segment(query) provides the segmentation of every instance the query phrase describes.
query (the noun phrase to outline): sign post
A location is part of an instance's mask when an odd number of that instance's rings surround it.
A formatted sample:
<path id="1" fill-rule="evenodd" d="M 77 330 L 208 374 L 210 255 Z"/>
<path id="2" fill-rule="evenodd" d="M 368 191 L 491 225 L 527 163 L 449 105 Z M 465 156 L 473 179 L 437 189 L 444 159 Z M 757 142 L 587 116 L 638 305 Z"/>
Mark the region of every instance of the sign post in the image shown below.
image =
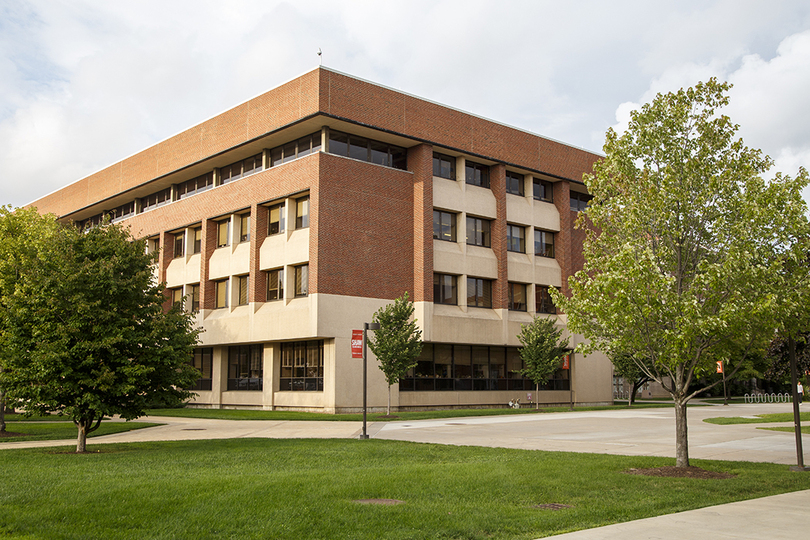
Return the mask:
<path id="1" fill-rule="evenodd" d="M 367 439 L 370 437 L 367 433 L 367 330 L 379 330 L 380 326 L 379 323 L 364 323 L 363 329 L 360 333 L 360 337 L 362 341 L 362 349 L 361 354 L 363 361 L 363 429 L 359 439 Z M 357 331 L 353 331 L 353 349 L 354 347 L 354 336 Z"/>

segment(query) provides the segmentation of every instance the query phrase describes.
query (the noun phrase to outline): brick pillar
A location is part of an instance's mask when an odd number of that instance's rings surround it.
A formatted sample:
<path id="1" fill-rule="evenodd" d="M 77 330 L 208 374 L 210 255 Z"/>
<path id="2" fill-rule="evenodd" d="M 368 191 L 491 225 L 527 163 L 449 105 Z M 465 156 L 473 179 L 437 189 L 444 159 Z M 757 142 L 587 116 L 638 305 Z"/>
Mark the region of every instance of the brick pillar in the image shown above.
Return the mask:
<path id="1" fill-rule="evenodd" d="M 159 283 L 166 285 L 166 278 L 167 268 L 173 257 L 173 243 L 174 235 L 162 231 L 159 235 L 159 240 L 158 259 L 157 263 L 158 273 L 157 279 Z M 172 306 L 171 296 L 168 290 L 164 289 L 164 296 L 165 300 L 163 304 L 164 311 L 168 311 Z"/>
<path id="2" fill-rule="evenodd" d="M 250 223 L 251 231 L 250 260 L 249 265 L 250 271 L 249 288 L 249 302 L 265 302 L 267 293 L 266 274 L 260 270 L 260 249 L 263 242 L 267 235 L 268 230 L 269 210 L 267 207 L 254 204 L 251 207 Z"/>
<path id="3" fill-rule="evenodd" d="M 320 271 L 319 248 L 320 210 L 319 187 L 321 180 L 321 174 L 324 174 L 323 169 L 320 164 L 320 160 L 324 155 L 319 152 L 318 173 L 314 176 L 318 179 L 309 186 L 309 295 L 319 293 L 319 275 Z M 295 222 L 294 218 L 288 220 L 286 226 L 288 231 L 294 230 Z M 287 199 L 287 205 L 295 204 L 294 199 Z M 284 210 L 287 211 L 289 217 L 289 207 Z"/>
<path id="4" fill-rule="evenodd" d="M 202 224 L 201 255 L 200 290 L 200 310 L 209 309 L 214 309 L 215 295 L 214 284 L 209 278 L 210 257 L 216 248 L 217 236 L 217 222 L 207 219 L 203 219 Z"/>
<path id="5" fill-rule="evenodd" d="M 576 271 L 572 266 L 572 242 L 574 223 L 577 213 L 570 210 L 570 184 L 566 181 L 560 181 L 553 184 L 553 197 L 555 206 L 559 212 L 560 220 L 560 232 L 555 235 L 555 258 L 560 266 L 561 270 L 562 287 L 560 291 L 567 296 L 569 295 L 568 277 Z"/>
<path id="6" fill-rule="evenodd" d="M 413 172 L 413 236 L 414 240 L 413 263 L 413 287 L 412 302 L 433 302 L 433 183 L 432 146 L 424 144 L 408 149 L 407 162 L 408 170 Z"/>
<path id="7" fill-rule="evenodd" d="M 496 200 L 497 219 L 491 224 L 491 238 L 492 250 L 496 257 L 498 268 L 498 278 L 493 285 L 492 300 L 494 309 L 508 309 L 508 269 L 507 236 L 506 187 L 506 170 L 504 164 L 497 164 L 489 167 L 490 188 Z"/>

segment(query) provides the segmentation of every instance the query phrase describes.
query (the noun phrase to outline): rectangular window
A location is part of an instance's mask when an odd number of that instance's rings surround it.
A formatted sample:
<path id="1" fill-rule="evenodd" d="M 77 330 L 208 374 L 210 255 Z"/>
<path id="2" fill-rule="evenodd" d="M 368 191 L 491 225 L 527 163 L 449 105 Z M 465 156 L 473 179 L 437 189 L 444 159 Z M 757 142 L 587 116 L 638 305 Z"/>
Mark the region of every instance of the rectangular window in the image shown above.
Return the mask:
<path id="1" fill-rule="evenodd" d="M 268 286 L 267 295 L 267 301 L 279 300 L 283 300 L 283 291 L 284 273 L 283 269 L 279 269 L 275 270 L 271 270 L 267 272 L 267 282 Z"/>
<path id="2" fill-rule="evenodd" d="M 183 293 L 182 288 L 175 288 L 169 290 L 170 296 L 173 305 L 179 305 L 182 309 Z"/>
<path id="3" fill-rule="evenodd" d="M 190 285 L 191 310 L 194 314 L 200 310 L 200 284 Z"/>
<path id="4" fill-rule="evenodd" d="M 194 385 L 187 390 L 208 391 L 212 390 L 213 354 L 213 348 L 195 348 L 191 361 L 191 365 L 201 373 L 200 377 Z"/>
<path id="5" fill-rule="evenodd" d="M 174 235 L 174 239 L 173 258 L 182 258 L 185 254 L 184 245 L 185 237 L 184 232 L 179 232 Z"/>
<path id="6" fill-rule="evenodd" d="M 406 149 L 382 142 L 368 139 L 358 136 L 330 130 L 328 153 L 386 166 L 402 170 L 406 170 Z"/>
<path id="7" fill-rule="evenodd" d="M 570 209 L 573 211 L 584 211 L 587 207 L 588 204 L 593 197 L 587 194 L 578 192 L 570 191 Z"/>
<path id="8" fill-rule="evenodd" d="M 240 231 L 240 242 L 250 242 L 250 213 L 239 215 Z"/>
<path id="9" fill-rule="evenodd" d="M 536 310 L 538 313 L 555 314 L 557 313 L 556 307 L 553 303 L 552 299 L 549 293 L 549 287 L 547 286 L 535 285 L 536 293 Z"/>
<path id="10" fill-rule="evenodd" d="M 486 279 L 467 277 L 467 305 L 470 306 L 475 307 L 492 308 L 492 281 Z"/>
<path id="11" fill-rule="evenodd" d="M 135 205 L 134 201 L 127 203 L 122 205 L 109 211 L 110 220 L 112 223 L 116 223 L 134 215 L 135 215 Z"/>
<path id="12" fill-rule="evenodd" d="M 509 300 L 508 310 L 516 311 L 527 311 L 526 285 L 525 284 L 509 282 L 508 284 Z"/>
<path id="13" fill-rule="evenodd" d="M 324 340 L 289 342 L 281 343 L 281 358 L 280 391 L 323 391 L 324 365 Z"/>
<path id="14" fill-rule="evenodd" d="M 229 391 L 261 391 L 263 387 L 263 345 L 259 344 L 252 345 L 230 346 L 228 349 L 228 378 L 227 387 Z"/>
<path id="15" fill-rule="evenodd" d="M 171 200 L 171 188 L 167 188 L 152 194 L 141 199 L 141 211 L 146 211 L 168 204 Z"/>
<path id="16" fill-rule="evenodd" d="M 193 229 L 193 237 L 194 241 L 193 246 L 193 254 L 201 253 L 202 239 L 202 227 L 197 227 Z"/>
<path id="17" fill-rule="evenodd" d="M 537 178 L 533 178 L 533 198 L 537 200 L 553 203 L 553 185 L 551 182 L 543 180 Z"/>
<path id="18" fill-rule="evenodd" d="M 486 188 L 490 188 L 489 173 L 489 167 L 484 165 L 469 161 L 467 161 L 465 168 L 465 182 L 470 185 L 478 186 Z"/>
<path id="19" fill-rule="evenodd" d="M 249 275 L 239 276 L 237 278 L 238 294 L 239 292 L 238 301 L 238 305 L 248 305 L 249 301 Z"/>
<path id="20" fill-rule="evenodd" d="M 296 229 L 305 228 L 309 226 L 309 197 L 303 197 L 296 200 Z"/>
<path id="21" fill-rule="evenodd" d="M 284 232 L 285 228 L 285 207 L 284 202 L 270 207 L 269 212 L 269 221 L 268 234 L 272 235 Z"/>
<path id="22" fill-rule="evenodd" d="M 230 219 L 226 219 L 217 223 L 217 248 L 224 247 L 229 245 L 230 227 Z"/>
<path id="23" fill-rule="evenodd" d="M 308 295 L 308 265 L 295 266 L 295 297 L 303 297 Z"/>
<path id="24" fill-rule="evenodd" d="M 321 132 L 319 131 L 312 134 L 278 147 L 271 150 L 271 166 L 275 166 L 310 154 L 319 151 L 321 147 Z"/>
<path id="25" fill-rule="evenodd" d="M 438 210 L 433 210 L 433 238 L 435 239 L 454 242 L 456 241 L 456 214 Z"/>
<path id="26" fill-rule="evenodd" d="M 231 164 L 220 169 L 220 183 L 224 184 L 261 171 L 262 169 L 262 154 L 258 154 L 245 159 Z"/>
<path id="27" fill-rule="evenodd" d="M 509 171 L 506 171 L 506 192 L 515 195 L 524 196 L 524 176 L 520 174 Z"/>
<path id="28" fill-rule="evenodd" d="M 177 187 L 178 199 L 182 199 L 208 190 L 214 187 L 214 182 L 213 173 L 210 172 L 203 175 L 179 184 Z"/>
<path id="29" fill-rule="evenodd" d="M 444 274 L 434 273 L 433 283 L 434 303 L 437 304 L 442 304 L 457 305 L 457 276 Z"/>
<path id="30" fill-rule="evenodd" d="M 524 227 L 515 225 L 507 224 L 507 250 L 512 252 L 525 253 L 525 231 Z"/>
<path id="31" fill-rule="evenodd" d="M 491 237 L 490 232 L 491 228 L 491 224 L 490 220 L 467 216 L 466 221 L 466 243 L 469 245 L 473 245 L 485 247 L 491 247 Z"/>
<path id="32" fill-rule="evenodd" d="M 223 280 L 215 282 L 215 302 L 214 309 L 227 308 L 228 306 L 228 280 Z"/>
<path id="33" fill-rule="evenodd" d="M 455 167 L 455 163 L 456 159 L 453 157 L 437 153 L 433 153 L 433 176 L 444 178 L 452 180 L 456 180 Z"/>
<path id="34" fill-rule="evenodd" d="M 534 233 L 535 239 L 535 255 L 545 257 L 554 258 L 554 233 L 535 229 Z"/>

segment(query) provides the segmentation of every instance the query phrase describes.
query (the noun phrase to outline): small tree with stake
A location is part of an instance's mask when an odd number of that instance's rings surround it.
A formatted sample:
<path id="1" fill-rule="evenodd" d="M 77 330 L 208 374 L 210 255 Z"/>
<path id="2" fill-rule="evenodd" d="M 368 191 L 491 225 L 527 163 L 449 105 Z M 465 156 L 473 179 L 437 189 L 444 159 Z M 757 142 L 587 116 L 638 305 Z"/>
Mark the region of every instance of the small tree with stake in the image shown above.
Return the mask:
<path id="1" fill-rule="evenodd" d="M 416 325 L 416 320 L 412 318 L 414 311 L 413 303 L 409 300 L 409 296 L 406 291 L 402 297 L 396 299 L 393 304 L 389 304 L 380 309 L 373 315 L 372 322 L 380 324 L 380 329 L 374 332 L 374 336 L 368 336 L 368 345 L 380 363 L 380 368 L 385 375 L 388 386 L 388 399 L 387 414 L 391 415 L 391 386 L 398 381 L 410 369 L 415 366 L 422 349 L 421 331 Z"/>
<path id="2" fill-rule="evenodd" d="M 568 339 L 561 340 L 562 329 L 555 326 L 555 319 L 549 318 L 536 317 L 533 322 L 527 325 L 522 325 L 518 339 L 523 346 L 519 352 L 525 367 L 518 372 L 531 380 L 536 384 L 536 391 L 539 397 L 539 388 L 541 384 L 545 384 L 553 373 L 561 366 L 562 361 L 568 350 Z M 539 398 L 535 404 L 539 408 Z"/>

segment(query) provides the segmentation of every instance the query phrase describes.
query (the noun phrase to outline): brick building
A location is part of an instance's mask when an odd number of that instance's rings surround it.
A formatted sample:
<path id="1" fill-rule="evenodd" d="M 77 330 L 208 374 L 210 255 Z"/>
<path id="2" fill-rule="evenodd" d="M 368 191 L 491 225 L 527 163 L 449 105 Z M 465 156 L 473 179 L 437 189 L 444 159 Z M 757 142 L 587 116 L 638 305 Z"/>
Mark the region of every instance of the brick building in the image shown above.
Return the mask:
<path id="1" fill-rule="evenodd" d="M 521 367 L 516 338 L 522 324 L 555 311 L 548 299 L 548 287 L 566 288 L 567 277 L 582 266 L 582 233 L 572 228 L 576 215 L 588 200 L 581 178 L 598 157 L 591 153 L 321 67 L 32 203 L 38 209 L 81 224 L 98 223 L 105 214 L 127 226 L 159 254 L 155 273 L 167 286 L 168 302 L 183 301 L 205 330 L 193 361 L 203 374 L 194 402 L 200 406 L 351 411 L 362 407 L 361 360 L 351 358 L 351 331 L 370 321 L 374 311 L 408 291 L 426 344 L 418 366 L 393 388 L 392 405 L 402 408 L 502 405 L 513 398 L 544 403 L 606 403 L 612 400 L 612 368 L 605 356 L 574 357 L 537 396 L 531 382 L 514 373 Z M 379 408 L 387 402 L 387 384 L 373 362 L 369 371 L 369 406 Z"/>

